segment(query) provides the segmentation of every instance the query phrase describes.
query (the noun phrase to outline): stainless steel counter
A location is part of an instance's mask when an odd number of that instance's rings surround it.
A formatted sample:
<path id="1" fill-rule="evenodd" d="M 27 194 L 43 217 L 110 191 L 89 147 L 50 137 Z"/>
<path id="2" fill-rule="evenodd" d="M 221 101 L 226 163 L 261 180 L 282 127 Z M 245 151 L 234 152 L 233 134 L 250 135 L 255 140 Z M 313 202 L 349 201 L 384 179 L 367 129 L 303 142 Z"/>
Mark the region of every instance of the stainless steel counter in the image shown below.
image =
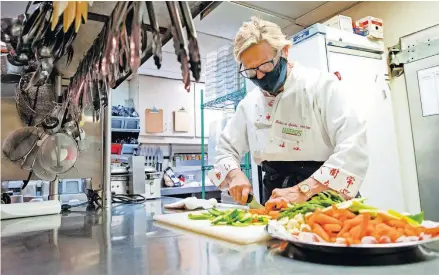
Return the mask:
<path id="1" fill-rule="evenodd" d="M 162 199 L 147 202 L 143 205 L 122 205 L 103 212 L 87 211 L 79 209 L 60 216 L 60 224 L 52 217 L 31 218 L 21 224 L 17 221 L 2 221 L 1 256 L 1 274 L 25 275 L 52 274 L 122 274 L 126 275 L 143 274 L 167 274 L 171 275 L 184 274 L 192 275 L 247 274 L 365 274 L 369 275 L 378 274 L 436 274 L 439 269 L 439 257 L 428 249 L 409 251 L 403 254 L 362 260 L 361 266 L 351 266 L 358 263 L 353 260 L 350 266 L 342 265 L 336 260 L 345 259 L 346 255 L 336 257 L 331 264 L 311 263 L 303 260 L 302 252 L 289 247 L 284 254 L 294 258 L 280 255 L 270 248 L 276 241 L 246 246 L 239 246 L 176 230 L 169 230 L 153 222 L 152 218 L 154 214 L 166 213 L 163 209 L 163 204 L 172 202 L 177 199 Z M 313 255 L 312 261 L 328 262 L 328 257 L 324 255 Z M 16 230 L 23 232 L 15 235 Z"/>

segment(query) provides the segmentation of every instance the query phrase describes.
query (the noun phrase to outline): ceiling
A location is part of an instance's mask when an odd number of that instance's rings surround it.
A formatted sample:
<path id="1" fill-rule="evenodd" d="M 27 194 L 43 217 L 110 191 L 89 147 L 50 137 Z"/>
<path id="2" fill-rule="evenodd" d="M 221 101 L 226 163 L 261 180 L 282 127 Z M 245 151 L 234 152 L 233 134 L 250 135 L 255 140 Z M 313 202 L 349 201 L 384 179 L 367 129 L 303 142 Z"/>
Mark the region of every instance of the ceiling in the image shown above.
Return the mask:
<path id="1" fill-rule="evenodd" d="M 354 1 L 337 1 L 333 2 L 315 1 L 244 1 L 228 2 L 224 1 L 201 21 L 199 16 L 194 19 L 195 24 L 198 34 L 198 41 L 203 64 L 204 56 L 208 53 L 215 50 L 224 45 L 230 45 L 235 35 L 244 20 L 249 20 L 251 16 L 257 16 L 275 23 L 279 25 L 287 36 L 294 34 L 306 27 L 330 17 L 358 3 Z M 74 74 L 80 61 L 93 42 L 97 35 L 103 27 L 103 23 L 89 20 L 86 24 L 82 25 L 74 44 L 75 55 L 70 66 L 66 66 L 65 59 L 61 59 L 57 66 L 66 78 Z M 153 63 L 152 59 L 147 60 L 139 69 L 138 73 L 173 78 L 181 79 L 180 65 L 177 61 L 174 52 L 172 38 L 163 48 L 163 67 L 158 71 Z M 27 1 L 1 1 L 1 17 L 13 17 L 24 12 Z M 164 1 L 154 1 L 155 12 L 161 27 L 168 27 L 170 23 L 169 15 Z M 110 15 L 116 3 L 115 1 L 94 1 L 92 6 L 88 12 Z M 149 23 L 148 15 L 145 15 L 144 21 Z"/>
<path id="2" fill-rule="evenodd" d="M 358 3 L 355 1 L 340 1 L 336 2 L 314 1 L 245 1 L 241 2 L 223 2 L 202 20 L 198 17 L 194 19 L 195 26 L 198 34 L 198 41 L 203 64 L 207 53 L 211 52 L 225 45 L 230 45 L 236 33 L 244 21 L 248 20 L 253 16 L 257 16 L 261 18 L 278 24 L 286 35 L 290 36 L 315 23 L 320 22 L 349 8 Z M 177 61 L 174 53 L 172 39 L 163 48 L 163 67 L 158 71 L 151 59 L 145 62 L 139 69 L 138 73 L 142 74 L 158 76 L 170 78 L 181 79 L 181 74 L 180 65 Z M 202 69 L 202 77 L 204 74 L 204 66 Z"/>

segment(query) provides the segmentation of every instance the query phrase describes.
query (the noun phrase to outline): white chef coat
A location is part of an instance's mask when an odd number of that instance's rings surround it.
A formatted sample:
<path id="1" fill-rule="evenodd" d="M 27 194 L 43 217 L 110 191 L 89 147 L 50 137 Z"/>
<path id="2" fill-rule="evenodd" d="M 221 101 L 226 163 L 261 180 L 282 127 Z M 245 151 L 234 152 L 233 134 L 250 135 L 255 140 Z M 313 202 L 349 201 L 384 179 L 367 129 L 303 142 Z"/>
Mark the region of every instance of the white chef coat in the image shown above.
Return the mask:
<path id="1" fill-rule="evenodd" d="M 240 102 L 234 115 L 229 121 L 221 134 L 217 147 L 217 154 L 213 171 L 208 175 L 217 185 L 223 181 L 229 171 L 240 167 L 240 161 L 244 153 L 251 152 L 252 156 L 258 165 L 263 161 L 320 161 L 324 162 L 323 166 L 312 175 L 313 178 L 332 189 L 352 197 L 357 194 L 367 171 L 368 163 L 366 132 L 366 121 L 357 111 L 349 94 L 354 87 L 345 87 L 342 82 L 333 74 L 303 67 L 296 62 L 284 84 L 284 91 L 269 100 L 258 87 L 252 91 Z"/>

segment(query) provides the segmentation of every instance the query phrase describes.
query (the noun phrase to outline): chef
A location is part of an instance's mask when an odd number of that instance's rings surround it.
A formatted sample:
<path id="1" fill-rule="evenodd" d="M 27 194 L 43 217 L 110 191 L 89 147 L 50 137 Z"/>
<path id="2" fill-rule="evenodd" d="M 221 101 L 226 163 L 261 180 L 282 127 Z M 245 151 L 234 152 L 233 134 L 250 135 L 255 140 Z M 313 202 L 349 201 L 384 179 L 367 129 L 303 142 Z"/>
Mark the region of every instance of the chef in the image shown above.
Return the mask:
<path id="1" fill-rule="evenodd" d="M 299 203 L 306 201 L 315 194 L 330 188 L 348 198 L 357 196 L 368 166 L 366 131 L 366 122 L 358 113 L 349 94 L 354 87 L 344 87 L 343 81 L 333 74 L 304 67 L 287 57 L 291 43 L 276 24 L 253 17 L 251 21 L 243 23 L 236 36 L 234 42 L 234 57 L 240 64 L 240 74 L 252 81 L 257 87 L 247 95 L 239 104 L 234 115 L 227 124 L 220 137 L 214 168 L 210 176 L 211 180 L 222 188 L 228 188 L 231 197 L 237 202 L 244 204 L 252 192 L 252 186 L 240 168 L 240 161 L 243 155 L 250 152 L 256 163 L 261 165 L 264 172 L 262 196 L 267 208 L 283 208 L 289 202 Z"/>

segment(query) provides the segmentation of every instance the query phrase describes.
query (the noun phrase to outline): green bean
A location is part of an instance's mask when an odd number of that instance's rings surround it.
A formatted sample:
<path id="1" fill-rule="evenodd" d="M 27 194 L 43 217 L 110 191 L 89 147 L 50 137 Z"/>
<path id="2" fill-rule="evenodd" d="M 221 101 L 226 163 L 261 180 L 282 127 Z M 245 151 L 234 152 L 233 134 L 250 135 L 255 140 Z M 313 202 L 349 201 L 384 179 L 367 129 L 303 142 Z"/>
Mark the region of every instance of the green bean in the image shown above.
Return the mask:
<path id="1" fill-rule="evenodd" d="M 204 213 L 200 214 L 194 214 L 190 213 L 188 216 L 189 219 L 196 220 L 206 220 L 210 218 L 211 218 L 211 216 L 207 214 Z"/>
<path id="2" fill-rule="evenodd" d="M 252 224 L 248 223 L 244 223 L 237 221 L 239 222 L 234 222 L 231 224 L 232 226 L 241 227 L 246 227 Z"/>
<path id="3" fill-rule="evenodd" d="M 209 209 L 208 211 L 212 216 L 216 217 L 222 215 L 222 213 L 221 213 L 215 209 Z"/>
<path id="4" fill-rule="evenodd" d="M 224 216 L 219 216 L 215 218 L 215 219 L 210 222 L 213 224 L 217 224 L 217 223 L 225 221 L 225 216 L 223 215 Z"/>

